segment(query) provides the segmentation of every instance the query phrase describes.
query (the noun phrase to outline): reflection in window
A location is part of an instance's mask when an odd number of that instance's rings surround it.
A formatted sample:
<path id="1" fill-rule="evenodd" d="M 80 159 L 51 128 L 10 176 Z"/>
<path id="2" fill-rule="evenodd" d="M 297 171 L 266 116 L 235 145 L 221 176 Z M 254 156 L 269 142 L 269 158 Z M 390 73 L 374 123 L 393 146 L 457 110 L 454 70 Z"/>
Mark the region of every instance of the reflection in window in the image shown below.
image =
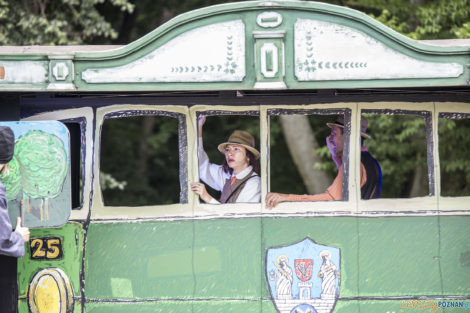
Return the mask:
<path id="1" fill-rule="evenodd" d="M 333 182 L 338 173 L 338 168 L 342 163 L 340 159 L 338 167 L 332 160 L 331 154 L 326 142 L 326 137 L 330 136 L 331 130 L 326 124 L 336 121 L 339 115 L 344 121 L 344 112 L 312 110 L 286 111 L 270 110 L 270 191 L 286 194 L 307 194 L 311 195 L 324 193 Z M 346 158 L 349 136 L 345 135 L 344 148 Z M 343 199 L 347 200 L 347 189 L 343 192 L 339 191 L 343 194 Z M 342 185 L 347 185 L 347 176 Z"/>
<path id="2" fill-rule="evenodd" d="M 412 114 L 402 111 L 398 112 L 390 111 L 384 112 L 376 111 L 375 114 L 362 114 L 368 121 L 367 133 L 372 138 L 365 140 L 363 149 L 367 149 L 377 160 L 380 164 L 382 171 L 382 198 L 407 198 L 425 196 L 431 194 L 428 175 L 427 124 L 431 122 L 428 112 L 416 112 Z M 363 112 L 369 113 L 373 111 L 365 110 Z"/>
<path id="3" fill-rule="evenodd" d="M 468 150 L 470 146 L 470 114 L 459 114 L 441 113 L 439 116 L 438 132 L 439 136 L 439 152 L 441 184 L 441 196 L 470 196 L 470 154 Z"/>
<path id="4" fill-rule="evenodd" d="M 240 130 L 248 133 L 255 139 L 255 150 L 260 151 L 259 140 L 260 129 L 259 126 L 259 112 L 255 111 L 239 112 L 217 111 L 206 111 L 198 114 L 198 116 L 206 116 L 206 121 L 203 126 L 202 131 L 203 148 L 206 153 L 211 164 L 220 165 L 224 165 L 225 155 L 218 150 L 219 144 L 227 142 L 232 133 L 237 137 L 238 131 L 235 135 L 234 130 Z M 213 173 L 213 171 L 198 172 L 201 180 L 205 185 L 207 191 L 214 200 L 221 201 L 225 203 L 238 202 L 258 202 L 253 200 L 260 197 L 260 169 L 258 167 L 257 171 L 258 176 L 245 183 L 236 191 L 232 194 L 228 191 L 229 199 L 221 199 L 222 194 L 220 190 L 225 184 L 221 176 L 209 175 L 206 173 Z M 245 191 L 244 187 L 255 186 L 256 190 Z M 259 166 L 259 159 L 254 161 L 255 168 Z M 227 170 L 232 166 L 227 163 Z M 208 166 L 200 169 L 201 170 L 208 169 Z M 246 138 L 245 136 L 241 136 L 239 139 Z M 216 203 L 213 200 L 208 203 Z"/>
<path id="5" fill-rule="evenodd" d="M 100 165 L 100 179 L 104 202 L 108 206 L 136 206 L 179 203 L 180 199 L 178 119 L 167 116 L 161 116 L 147 115 L 145 116 L 128 116 L 105 119 L 102 127 L 101 138 Z"/>

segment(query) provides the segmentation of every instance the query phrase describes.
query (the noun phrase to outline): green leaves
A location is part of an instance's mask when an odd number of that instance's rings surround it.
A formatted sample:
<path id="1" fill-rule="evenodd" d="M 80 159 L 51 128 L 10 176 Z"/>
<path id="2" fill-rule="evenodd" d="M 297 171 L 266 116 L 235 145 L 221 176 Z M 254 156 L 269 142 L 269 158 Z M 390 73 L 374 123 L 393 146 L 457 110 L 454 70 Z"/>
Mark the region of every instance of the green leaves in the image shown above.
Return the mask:
<path id="1" fill-rule="evenodd" d="M 428 194 L 428 180 L 425 173 L 420 179 L 422 183 L 419 189 L 419 194 L 410 195 L 415 175 L 420 175 L 421 171 L 417 169 L 421 167 L 427 174 L 427 153 L 426 130 L 426 123 L 424 117 L 413 115 L 366 114 L 365 116 L 369 122 L 368 133 L 373 137 L 365 141 L 364 145 L 369 147 L 369 150 L 378 161 L 382 168 L 383 180 L 383 197 L 406 198 L 412 196 L 423 196 Z"/>
<path id="2" fill-rule="evenodd" d="M 391 1 L 380 7 L 382 0 L 360 0 L 353 3 L 354 7 L 369 14 L 385 25 L 407 36 L 417 40 L 428 39 L 439 39 L 466 38 L 470 37 L 470 0 L 425 0 L 419 1 L 419 5 L 414 5 L 412 1 Z M 375 13 L 378 7 L 382 8 L 380 14 Z"/>
<path id="3" fill-rule="evenodd" d="M 32 1 L 0 0 L 0 45 L 64 45 L 89 43 L 98 38 L 107 39 L 117 38 L 118 33 L 99 10 L 98 4 L 103 5 L 107 3 L 123 12 L 131 13 L 134 9 L 134 5 L 127 0 L 84 0 Z"/>

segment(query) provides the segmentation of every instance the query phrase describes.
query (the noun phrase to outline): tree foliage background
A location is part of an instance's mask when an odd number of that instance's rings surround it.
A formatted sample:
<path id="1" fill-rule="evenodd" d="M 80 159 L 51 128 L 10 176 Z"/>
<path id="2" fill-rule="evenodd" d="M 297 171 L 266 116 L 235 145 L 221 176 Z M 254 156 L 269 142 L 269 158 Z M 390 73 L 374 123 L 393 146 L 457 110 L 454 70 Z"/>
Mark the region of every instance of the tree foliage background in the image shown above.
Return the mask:
<path id="1" fill-rule="evenodd" d="M 145 35 L 178 14 L 206 6 L 228 2 L 220 0 L 0 0 L 0 45 L 72 45 L 95 44 L 127 44 Z M 103 147 L 102 163 L 103 169 L 103 185 L 109 187 L 104 200 L 111 204 L 138 205 L 178 202 L 179 187 L 174 170 L 177 166 L 177 127 L 173 120 L 145 118 L 141 119 L 129 119 L 124 122 L 108 123 L 105 130 L 107 134 Z M 366 142 L 372 152 L 383 166 L 385 197 L 408 197 L 428 194 L 424 119 L 415 116 L 398 118 L 382 115 L 368 115 L 371 134 L 379 134 Z M 348 7 L 364 12 L 398 32 L 417 40 L 433 39 L 470 38 L 470 0 L 330 0 L 325 2 Z M 468 149 L 470 145 L 470 126 L 467 121 L 442 120 L 439 127 L 440 150 L 444 195 L 470 194 L 470 161 Z M 291 152 L 297 148 L 288 147 L 287 132 L 294 131 L 280 118 L 271 118 L 271 190 L 298 193 L 312 192 L 305 181 L 312 178 L 305 177 L 306 170 L 291 159 Z M 220 162 L 220 156 L 214 147 L 230 134 L 235 127 L 252 130 L 258 138 L 256 127 L 250 119 L 234 119 L 229 117 L 207 123 L 207 136 L 204 140 L 210 158 Z M 324 143 L 328 132 L 323 119 L 308 116 L 309 132 L 313 133 L 312 140 L 319 146 L 311 153 L 320 159 L 306 168 L 324 170 L 327 180 L 331 180 L 336 174 L 336 169 L 330 159 L 329 152 Z M 453 144 L 463 148 L 456 153 Z"/>
<path id="2" fill-rule="evenodd" d="M 192 10 L 211 5 L 229 2 L 220 0 L 67 0 L 0 0 L 0 45 L 48 45 L 93 44 L 126 44 L 148 33 L 176 15 Z M 470 38 L 470 0 L 327 0 L 323 2 L 354 8 L 368 14 L 393 29 L 414 39 L 465 38 Z"/>

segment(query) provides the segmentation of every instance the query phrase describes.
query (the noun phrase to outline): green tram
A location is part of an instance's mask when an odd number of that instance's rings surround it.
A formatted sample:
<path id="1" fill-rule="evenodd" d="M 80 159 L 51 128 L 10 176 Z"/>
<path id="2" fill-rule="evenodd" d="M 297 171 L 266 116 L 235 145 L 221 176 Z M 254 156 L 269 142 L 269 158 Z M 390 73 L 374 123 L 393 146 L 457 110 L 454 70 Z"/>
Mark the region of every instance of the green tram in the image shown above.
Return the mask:
<path id="1" fill-rule="evenodd" d="M 70 177 L 63 182 L 70 191 L 70 205 L 65 201 L 52 209 L 63 212 L 59 221 L 42 216 L 32 227 L 24 258 L 18 260 L 19 313 L 175 312 L 358 313 L 466 312 L 470 298 L 470 194 L 449 194 L 442 178 L 439 124 L 444 120 L 465 121 L 470 118 L 470 40 L 414 41 L 395 32 L 362 13 L 333 5 L 300 1 L 249 1 L 209 7 L 180 15 L 140 39 L 125 46 L 0 47 L 0 106 L 2 121 L 61 121 L 70 133 Z M 345 121 L 345 148 L 343 154 L 343 201 L 281 203 L 273 209 L 265 208 L 265 195 L 274 189 L 276 179 L 271 137 L 274 120 L 287 116 L 311 116 L 333 120 L 341 114 Z M 199 116 L 222 120 L 242 118 L 252 120 L 260 156 L 261 203 L 205 204 L 190 189 L 190 182 L 199 181 L 197 120 Z M 424 193 L 409 197 L 391 196 L 362 201 L 360 194 L 360 116 L 413 116 L 422 122 L 423 137 Z M 174 134 L 168 148 L 174 157 L 156 158 L 163 167 L 174 168 L 174 174 L 151 192 L 155 197 L 144 204 L 126 197 L 125 181 L 110 174 L 102 155 L 128 162 L 127 156 L 114 152 L 113 147 L 128 145 L 119 135 L 133 130 L 124 126 L 131 119 L 144 126 L 146 117 L 165 121 Z M 332 272 L 327 290 L 322 272 L 325 265 Z M 115 203 L 107 192 L 124 195 L 124 201 Z M 169 195 L 165 185 L 174 185 L 177 191 Z M 281 281 L 291 291 L 281 294 Z M 385 176 L 387 161 L 380 160 Z M 205 144 L 208 151 L 216 150 L 214 145 Z M 378 130 L 371 136 L 381 138 Z M 390 187 L 401 183 L 392 180 Z M 405 143 L 397 142 L 395 150 Z"/>

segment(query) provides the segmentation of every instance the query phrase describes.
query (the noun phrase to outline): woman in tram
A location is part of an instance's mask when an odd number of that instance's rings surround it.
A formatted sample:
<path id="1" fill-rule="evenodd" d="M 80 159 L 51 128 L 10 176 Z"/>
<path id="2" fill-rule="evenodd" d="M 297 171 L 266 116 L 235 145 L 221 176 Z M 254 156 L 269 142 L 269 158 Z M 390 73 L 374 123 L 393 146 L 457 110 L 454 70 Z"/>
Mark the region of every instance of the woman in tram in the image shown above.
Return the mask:
<path id="1" fill-rule="evenodd" d="M 198 119 L 198 130 L 199 134 L 198 141 L 198 149 L 199 173 L 201 180 L 216 190 L 221 191 L 221 196 L 218 202 L 206 190 L 205 185 L 199 182 L 191 183 L 191 190 L 200 196 L 203 201 L 210 204 L 252 202 L 260 202 L 261 198 L 261 182 L 258 174 L 259 168 L 259 152 L 255 147 L 255 141 L 252 135 L 246 131 L 236 130 L 232 133 L 226 142 L 222 143 L 218 146 L 218 150 L 226 156 L 223 165 L 211 164 L 203 147 L 202 130 L 206 117 L 203 116 Z"/>

